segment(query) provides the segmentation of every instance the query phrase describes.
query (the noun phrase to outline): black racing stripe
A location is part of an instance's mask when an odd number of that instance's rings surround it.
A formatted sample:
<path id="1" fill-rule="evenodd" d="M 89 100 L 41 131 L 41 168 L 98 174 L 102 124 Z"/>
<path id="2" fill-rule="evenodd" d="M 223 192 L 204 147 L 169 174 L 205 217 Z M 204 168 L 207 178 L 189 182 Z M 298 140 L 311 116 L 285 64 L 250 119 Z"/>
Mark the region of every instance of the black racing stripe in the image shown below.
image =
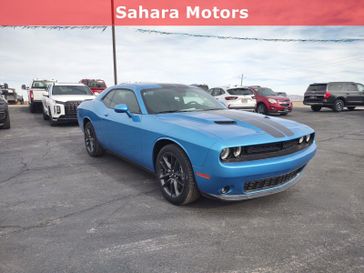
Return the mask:
<path id="1" fill-rule="evenodd" d="M 275 121 L 273 125 L 269 119 L 265 120 L 260 116 L 255 117 L 250 115 L 249 116 L 237 113 L 232 112 L 228 110 L 216 110 L 218 111 L 213 111 L 218 115 L 219 115 L 223 116 L 227 118 L 234 119 L 244 122 L 248 123 L 256 127 L 277 138 L 286 136 L 284 133 L 276 128 L 275 127 L 276 122 Z M 288 130 L 287 128 L 284 129 Z"/>
<path id="2" fill-rule="evenodd" d="M 292 136 L 294 134 L 291 130 L 277 122 L 274 121 L 269 118 L 265 119 L 263 120 L 265 120 L 271 125 L 273 126 L 284 133 L 287 136 Z"/>

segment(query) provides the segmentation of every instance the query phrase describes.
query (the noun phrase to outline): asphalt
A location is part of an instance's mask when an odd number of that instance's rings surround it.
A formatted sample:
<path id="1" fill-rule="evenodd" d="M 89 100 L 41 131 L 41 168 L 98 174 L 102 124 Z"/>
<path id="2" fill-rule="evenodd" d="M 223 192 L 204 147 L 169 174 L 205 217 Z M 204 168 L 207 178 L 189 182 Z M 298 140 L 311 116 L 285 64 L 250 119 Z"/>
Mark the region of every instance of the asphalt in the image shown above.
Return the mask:
<path id="1" fill-rule="evenodd" d="M 317 113 L 312 112 L 307 108 L 297 108 L 285 118 L 302 122 L 314 128 L 317 132 L 318 152 L 306 169 L 304 177 L 298 185 L 282 193 L 258 199 L 240 202 L 228 203 L 203 198 L 192 205 L 181 207 L 173 206 L 163 199 L 153 176 L 139 168 L 112 155 L 107 155 L 101 158 L 91 158 L 86 153 L 81 132 L 77 125 L 50 127 L 40 114 L 30 114 L 26 107 L 10 107 L 12 126 L 11 130 L 0 130 L 0 272 L 8 273 L 103 272 L 177 272 L 181 273 L 218 272 L 236 273 L 241 272 L 364 272 L 364 110 L 336 113 L 329 110 Z"/>

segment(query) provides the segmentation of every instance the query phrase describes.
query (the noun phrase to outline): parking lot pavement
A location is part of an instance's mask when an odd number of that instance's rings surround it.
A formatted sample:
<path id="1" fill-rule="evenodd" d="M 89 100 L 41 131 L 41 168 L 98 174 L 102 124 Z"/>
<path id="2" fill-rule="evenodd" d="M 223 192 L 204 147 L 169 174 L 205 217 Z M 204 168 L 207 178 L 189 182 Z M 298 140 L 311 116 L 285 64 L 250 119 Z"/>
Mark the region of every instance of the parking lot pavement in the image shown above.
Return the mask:
<path id="1" fill-rule="evenodd" d="M 298 108 L 285 118 L 299 121 L 313 127 L 317 131 L 318 153 L 306 169 L 305 176 L 299 184 L 285 192 L 263 198 L 247 201 L 232 203 L 203 199 L 189 206 L 181 207 L 173 206 L 164 200 L 152 175 L 112 155 L 107 155 L 101 158 L 90 158 L 85 151 L 81 132 L 76 125 L 50 127 L 40 114 L 29 114 L 27 107 L 10 107 L 12 129 L 0 131 L 0 272 L 12 273 L 69 272 L 159 272 L 259 272 L 364 272 L 364 110 L 337 113 L 327 110 L 315 114 L 307 108 Z"/>

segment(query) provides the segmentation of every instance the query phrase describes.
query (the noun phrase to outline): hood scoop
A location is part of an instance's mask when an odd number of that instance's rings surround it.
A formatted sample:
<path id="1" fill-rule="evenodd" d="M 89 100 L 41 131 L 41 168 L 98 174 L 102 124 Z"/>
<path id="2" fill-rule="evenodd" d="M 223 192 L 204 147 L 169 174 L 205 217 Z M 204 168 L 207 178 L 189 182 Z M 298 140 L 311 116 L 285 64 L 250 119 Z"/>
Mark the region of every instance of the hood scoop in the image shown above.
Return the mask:
<path id="1" fill-rule="evenodd" d="M 217 124 L 224 125 L 226 125 L 236 124 L 236 121 L 232 120 L 222 120 L 218 121 L 213 121 Z"/>

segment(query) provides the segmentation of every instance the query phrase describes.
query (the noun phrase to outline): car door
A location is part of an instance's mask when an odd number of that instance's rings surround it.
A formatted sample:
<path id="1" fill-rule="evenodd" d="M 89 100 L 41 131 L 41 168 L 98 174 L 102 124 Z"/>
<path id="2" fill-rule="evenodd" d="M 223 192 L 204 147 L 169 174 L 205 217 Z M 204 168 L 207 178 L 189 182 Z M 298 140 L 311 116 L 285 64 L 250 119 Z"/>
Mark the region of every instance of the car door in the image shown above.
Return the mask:
<path id="1" fill-rule="evenodd" d="M 362 103 L 362 97 L 359 92 L 357 84 L 353 83 L 345 83 L 345 89 L 347 97 L 346 96 L 346 101 L 348 105 L 361 105 Z"/>
<path id="2" fill-rule="evenodd" d="M 141 127 L 142 115 L 134 91 L 127 89 L 114 89 L 110 95 L 109 93 L 102 99 L 105 106 L 102 116 L 102 124 L 104 140 L 110 150 L 122 156 L 124 156 L 135 161 L 139 161 L 139 157 L 141 150 L 141 140 L 143 131 Z M 114 107 L 119 104 L 126 104 L 133 116 L 131 117 L 126 113 L 117 113 L 114 111 Z"/>

